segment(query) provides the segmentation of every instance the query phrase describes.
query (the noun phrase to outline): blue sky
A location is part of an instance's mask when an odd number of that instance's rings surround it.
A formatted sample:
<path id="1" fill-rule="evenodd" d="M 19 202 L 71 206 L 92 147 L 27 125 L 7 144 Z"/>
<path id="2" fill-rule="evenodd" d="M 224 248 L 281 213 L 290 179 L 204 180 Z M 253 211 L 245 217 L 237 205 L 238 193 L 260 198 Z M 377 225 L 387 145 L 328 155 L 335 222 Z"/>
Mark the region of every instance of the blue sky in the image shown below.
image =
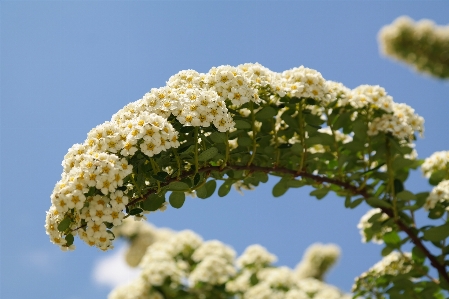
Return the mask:
<path id="1" fill-rule="evenodd" d="M 425 138 L 417 142 L 418 155 L 423 158 L 436 151 L 449 149 L 449 83 L 436 80 L 415 73 L 408 68 L 379 55 L 377 36 L 379 29 L 401 15 L 408 15 L 414 19 L 429 18 L 440 24 L 448 24 L 449 1 L 317 2 L 260 2 L 256 1 L 228 2 L 183 2 L 2 1 L 0 5 L 1 37 L 1 190 L 0 228 L 1 232 L 0 292 L 2 298 L 40 298 L 85 299 L 106 297 L 110 289 L 99 285 L 92 277 L 95 263 L 113 253 L 105 253 L 78 242 L 75 252 L 62 252 L 49 242 L 44 230 L 45 212 L 50 206 L 50 194 L 62 171 L 61 162 L 69 147 L 84 140 L 89 129 L 107 120 L 127 103 L 137 100 L 153 87 L 163 86 L 170 76 L 185 68 L 206 72 L 213 66 L 257 62 L 277 72 L 302 65 L 318 70 L 327 79 L 341 82 L 351 88 L 363 84 L 382 85 L 396 101 L 410 104 L 425 120 Z M 232 246 L 240 253 L 250 244 L 259 243 L 278 256 L 278 264 L 295 267 L 306 247 L 315 242 L 334 242 L 341 247 L 343 255 L 338 265 L 328 276 L 328 282 L 349 292 L 354 278 L 380 259 L 380 246 L 361 243 L 356 224 L 368 208 L 364 205 L 355 210 L 345 210 L 342 198 L 331 195 L 321 201 L 308 197 L 308 188 L 291 190 L 281 198 L 273 198 L 270 191 L 277 179 L 272 178 L 267 184 L 242 196 L 234 191 L 225 198 L 214 197 L 204 200 L 189 198 L 182 209 L 151 215 L 148 220 L 157 225 L 179 230 L 189 228 L 199 233 L 206 239 L 218 239 Z M 412 175 L 406 187 L 413 191 L 430 190 L 428 185 L 419 172 Z"/>

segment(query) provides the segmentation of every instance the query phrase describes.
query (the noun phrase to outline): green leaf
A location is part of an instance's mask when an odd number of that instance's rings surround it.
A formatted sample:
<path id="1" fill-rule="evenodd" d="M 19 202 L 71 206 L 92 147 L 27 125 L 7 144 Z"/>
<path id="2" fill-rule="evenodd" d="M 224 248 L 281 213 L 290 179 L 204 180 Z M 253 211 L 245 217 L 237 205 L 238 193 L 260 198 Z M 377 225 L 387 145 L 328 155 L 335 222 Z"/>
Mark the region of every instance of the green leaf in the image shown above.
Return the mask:
<path id="1" fill-rule="evenodd" d="M 330 189 L 324 188 L 320 188 L 315 190 L 310 193 L 311 196 L 315 196 L 317 199 L 321 199 L 325 197 L 328 194 L 329 190 Z"/>
<path id="2" fill-rule="evenodd" d="M 209 137 L 213 142 L 218 143 L 225 143 L 227 139 L 226 138 L 226 134 L 221 132 L 213 132 Z"/>
<path id="3" fill-rule="evenodd" d="M 140 208 L 136 208 L 132 209 L 129 213 L 131 215 L 136 215 L 141 213 L 144 211 Z"/>
<path id="4" fill-rule="evenodd" d="M 387 246 L 383 248 L 381 252 L 382 257 L 383 256 L 386 256 L 391 253 L 394 249 L 393 247 Z"/>
<path id="5" fill-rule="evenodd" d="M 433 227 L 429 229 L 424 232 L 424 239 L 435 242 L 439 242 L 449 237 L 449 223 L 445 223 L 444 225 Z"/>
<path id="6" fill-rule="evenodd" d="M 71 234 L 67 234 L 69 235 L 66 235 L 65 239 L 67 243 L 64 245 L 67 247 L 71 246 L 74 242 L 74 236 Z"/>
<path id="7" fill-rule="evenodd" d="M 182 126 L 180 130 L 179 129 L 180 133 L 188 133 L 192 131 L 193 131 L 194 127 L 192 126 Z"/>
<path id="8" fill-rule="evenodd" d="M 96 194 L 97 190 L 95 187 L 90 187 L 88 191 L 85 195 L 86 197 L 90 196 L 94 196 Z"/>
<path id="9" fill-rule="evenodd" d="M 172 182 L 168 185 L 168 189 L 171 191 L 185 191 L 189 190 L 189 185 L 184 182 L 178 181 L 173 181 L 175 182 Z"/>
<path id="10" fill-rule="evenodd" d="M 218 149 L 216 147 L 212 147 L 202 152 L 198 157 L 198 161 L 203 161 L 203 162 L 211 159 L 218 153 Z"/>
<path id="11" fill-rule="evenodd" d="M 164 172 L 159 172 L 156 174 L 151 175 L 153 178 L 159 181 L 165 181 L 168 176 L 168 173 Z"/>
<path id="12" fill-rule="evenodd" d="M 352 209 L 356 208 L 358 206 L 363 202 L 364 198 L 360 198 L 356 199 L 352 202 L 349 204 L 349 208 Z"/>
<path id="13" fill-rule="evenodd" d="M 403 191 L 404 189 L 404 187 L 402 181 L 398 179 L 394 179 L 394 190 L 395 194 L 397 194 Z"/>
<path id="14" fill-rule="evenodd" d="M 296 143 L 292 145 L 291 150 L 294 153 L 300 155 L 298 154 L 302 154 L 303 150 L 303 146 L 300 143 Z"/>
<path id="15" fill-rule="evenodd" d="M 185 201 L 185 193 L 181 191 L 174 191 L 170 194 L 169 201 L 171 206 L 178 209 L 182 207 Z"/>
<path id="16" fill-rule="evenodd" d="M 242 147 L 249 146 L 252 144 L 253 140 L 249 137 L 243 136 L 244 137 L 239 137 L 237 140 L 239 146 L 244 146 Z"/>
<path id="17" fill-rule="evenodd" d="M 277 110 L 269 106 L 263 108 L 255 114 L 256 120 L 263 122 L 272 118 L 277 114 Z"/>
<path id="18" fill-rule="evenodd" d="M 440 170 L 433 173 L 432 173 L 429 179 L 429 183 L 434 186 L 438 185 L 442 180 L 444 180 L 447 174 L 447 171 L 443 170 Z"/>
<path id="19" fill-rule="evenodd" d="M 258 180 L 261 182 L 266 183 L 268 180 L 268 175 L 266 173 L 262 172 L 254 172 L 252 175 Z"/>
<path id="20" fill-rule="evenodd" d="M 213 195 L 215 191 L 216 187 L 216 185 L 217 185 L 215 180 L 211 180 L 209 181 L 205 184 L 207 192 L 207 197 L 209 197 Z"/>
<path id="21" fill-rule="evenodd" d="M 193 151 L 195 147 L 194 145 L 189 145 L 191 146 L 187 146 L 182 148 L 178 150 L 178 153 L 184 155 L 184 154 L 188 154 L 192 152 L 193 152 Z"/>
<path id="22" fill-rule="evenodd" d="M 388 202 L 384 200 L 379 199 L 379 198 L 372 197 L 368 199 L 367 198 L 366 201 L 370 206 L 377 208 L 382 207 L 388 208 L 391 208 L 391 204 Z"/>
<path id="23" fill-rule="evenodd" d="M 57 231 L 63 232 L 67 230 L 69 228 L 72 221 L 71 218 L 67 217 L 65 218 L 59 223 L 57 229 L 59 230 Z"/>
<path id="24" fill-rule="evenodd" d="M 390 231 L 392 232 L 385 233 L 383 237 L 384 242 L 389 245 L 395 247 L 401 242 L 401 240 L 399 236 L 395 231 Z"/>
<path id="25" fill-rule="evenodd" d="M 346 112 L 337 116 L 334 120 L 332 126 L 334 130 L 342 128 L 347 126 L 352 122 L 350 118 L 351 114 L 351 112 Z"/>
<path id="26" fill-rule="evenodd" d="M 206 184 L 203 185 L 199 188 L 195 190 L 196 194 L 199 197 L 197 198 L 206 199 L 207 197 L 207 193 Z"/>
<path id="27" fill-rule="evenodd" d="M 288 188 L 286 185 L 286 181 L 283 179 L 281 179 L 278 183 L 274 185 L 272 192 L 273 196 L 275 197 L 279 197 L 286 193 L 288 189 Z"/>
<path id="28" fill-rule="evenodd" d="M 203 186 L 197 189 L 196 192 L 197 196 L 202 199 L 205 199 L 211 196 L 212 196 L 215 191 L 216 187 L 216 182 L 215 180 L 211 180 L 207 182 L 203 185 Z"/>
<path id="29" fill-rule="evenodd" d="M 287 187 L 296 188 L 301 187 L 307 184 L 302 180 L 291 179 L 285 182 L 285 183 Z"/>
<path id="30" fill-rule="evenodd" d="M 252 127 L 250 123 L 246 121 L 242 120 L 235 120 L 235 128 L 238 129 L 251 129 Z"/>
<path id="31" fill-rule="evenodd" d="M 422 250 L 415 246 L 412 250 L 412 259 L 416 262 L 420 264 L 421 264 L 425 261 L 426 257 L 426 256 L 422 251 Z"/>
<path id="32" fill-rule="evenodd" d="M 144 210 L 149 211 L 155 211 L 159 209 L 163 204 L 165 201 L 165 194 L 161 193 L 157 194 L 152 194 L 149 196 L 147 198 L 141 205 Z"/>
<path id="33" fill-rule="evenodd" d="M 196 173 L 198 174 L 195 174 L 194 179 L 194 185 L 196 186 L 199 182 L 201 178 L 201 177 L 200 173 Z"/>
<path id="34" fill-rule="evenodd" d="M 416 197 L 412 192 L 405 190 L 400 192 L 396 195 L 398 199 L 405 200 L 412 200 L 416 199 Z"/>
<path id="35" fill-rule="evenodd" d="M 113 223 L 107 222 L 103 222 L 108 229 L 110 229 L 114 226 Z"/>
<path id="36" fill-rule="evenodd" d="M 218 190 L 218 195 L 221 197 L 223 197 L 227 195 L 230 191 L 232 185 L 232 181 L 230 181 L 226 180 L 220 187 Z"/>

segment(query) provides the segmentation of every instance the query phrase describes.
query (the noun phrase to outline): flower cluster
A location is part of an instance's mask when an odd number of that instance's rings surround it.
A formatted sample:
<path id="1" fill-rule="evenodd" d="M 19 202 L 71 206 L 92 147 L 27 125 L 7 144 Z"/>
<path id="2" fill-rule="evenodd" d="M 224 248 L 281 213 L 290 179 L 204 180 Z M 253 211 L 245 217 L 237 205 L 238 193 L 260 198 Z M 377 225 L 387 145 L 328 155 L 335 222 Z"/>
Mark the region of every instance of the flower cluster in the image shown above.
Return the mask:
<path id="1" fill-rule="evenodd" d="M 432 174 L 438 171 L 443 171 L 449 173 L 449 151 L 440 151 L 434 153 L 429 157 L 425 159 L 423 165 L 422 163 L 421 169 L 424 175 L 429 178 Z"/>
<path id="2" fill-rule="evenodd" d="M 436 185 L 430 193 L 425 202 L 424 207 L 427 211 L 433 209 L 438 205 L 439 205 L 449 211 L 449 151 L 439 151 L 441 152 L 436 152 L 429 157 L 425 159 L 423 164 L 421 165 L 421 169 L 424 175 L 429 178 L 432 184 Z"/>
<path id="3" fill-rule="evenodd" d="M 253 299 L 267 298 L 292 299 L 302 299 L 317 298 L 336 299 L 351 298 L 334 287 L 326 284 L 318 279 L 309 277 L 298 277 L 294 271 L 286 267 L 276 267 L 272 265 L 277 258 L 260 245 L 253 245 L 247 248 L 241 256 L 236 260 L 236 254 L 233 249 L 217 240 L 204 241 L 192 231 L 171 232 L 169 237 L 166 230 L 160 231 L 145 222 L 139 221 L 126 220 L 123 224 L 115 229 L 118 235 L 125 237 L 133 244 L 134 240 L 148 236 L 151 240 L 147 249 L 139 265 L 142 270 L 141 275 L 134 281 L 129 284 L 118 287 L 109 294 L 109 299 L 126 299 L 130 298 L 153 299 L 165 298 L 168 293 L 171 297 L 182 298 L 183 295 L 208 298 L 230 298 Z M 334 245 L 324 246 L 319 244 L 311 246 L 300 265 L 307 264 L 322 268 L 313 272 L 327 272 L 328 266 L 322 267 L 324 260 L 335 259 L 339 252 L 338 248 Z M 160 232 L 164 237 L 158 239 Z"/>
<path id="4" fill-rule="evenodd" d="M 65 250 L 74 248 L 73 241 L 76 234 L 89 245 L 105 250 L 110 249 L 115 238 L 113 230 L 131 215 L 141 219 L 145 213 L 166 209 L 165 197 L 168 192 L 176 192 L 171 203 L 176 208 L 182 206 L 186 194 L 196 194 L 202 198 L 213 195 L 204 187 L 209 175 L 218 180 L 227 178 L 238 190 L 255 188 L 265 177 L 257 179 L 241 175 L 231 178 L 229 173 L 200 173 L 200 168 L 234 166 L 280 167 L 333 177 L 345 167 L 345 171 L 366 172 L 366 167 L 357 161 L 343 161 L 341 153 L 365 161 L 386 138 L 395 138 L 400 147 L 412 148 L 415 131 L 423 132 L 423 119 L 409 106 L 397 103 L 379 86 L 363 85 L 351 90 L 339 83 L 325 80 L 319 72 L 302 66 L 278 74 L 259 64 L 248 63 L 235 67 L 227 65 L 211 68 L 206 74 L 191 70 L 182 71 L 168 79 L 166 86 L 152 89 L 140 99 L 127 105 L 112 116 L 111 120 L 95 127 L 88 133 L 85 141 L 70 148 L 62 163 L 63 172 L 51 195 L 51 206 L 47 214 L 45 227 L 51 241 Z M 369 152 L 365 135 L 380 136 Z M 339 163 L 330 163 L 330 159 L 339 159 Z"/>
<path id="5" fill-rule="evenodd" d="M 387 275 L 396 276 L 400 274 L 405 274 L 409 272 L 413 269 L 413 263 L 411 257 L 411 253 L 403 253 L 394 251 L 385 257 L 371 268 L 358 277 L 357 277 L 353 286 L 353 292 L 357 289 L 361 289 L 365 287 L 371 283 L 371 279 L 375 279 Z"/>
<path id="6" fill-rule="evenodd" d="M 397 19 L 390 25 L 383 27 L 379 33 L 379 41 L 382 52 L 386 55 L 404 62 L 411 65 L 417 70 L 441 78 L 449 78 L 449 60 L 447 54 L 449 47 L 449 26 L 437 26 L 430 20 L 422 20 L 416 23 L 408 17 L 402 16 Z"/>
<path id="7" fill-rule="evenodd" d="M 388 232 L 390 232 L 393 228 L 386 226 L 382 226 L 381 223 L 389 219 L 388 215 L 382 212 L 380 208 L 370 209 L 365 215 L 364 214 L 361 218 L 357 226 L 360 231 L 362 238 L 362 242 L 374 241 L 374 243 L 381 244 L 383 243 L 383 235 Z"/>
<path id="8" fill-rule="evenodd" d="M 340 248 L 333 244 L 324 244 L 316 243 L 309 247 L 304 254 L 302 262 L 298 264 L 295 270 L 296 277 L 300 279 L 309 278 L 314 278 L 319 280 L 323 280 L 324 274 L 328 272 L 331 267 L 336 263 L 340 255 Z"/>

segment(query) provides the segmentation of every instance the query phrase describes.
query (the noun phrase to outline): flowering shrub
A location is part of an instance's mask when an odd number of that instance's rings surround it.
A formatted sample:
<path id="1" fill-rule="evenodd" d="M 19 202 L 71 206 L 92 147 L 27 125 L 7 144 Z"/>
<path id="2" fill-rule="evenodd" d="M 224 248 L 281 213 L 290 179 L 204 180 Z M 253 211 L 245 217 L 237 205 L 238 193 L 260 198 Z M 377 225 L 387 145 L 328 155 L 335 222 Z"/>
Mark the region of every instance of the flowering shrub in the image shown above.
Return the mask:
<path id="1" fill-rule="evenodd" d="M 131 243 L 125 258 L 132 267 L 136 265 L 135 261 L 140 260 L 141 275 L 130 284 L 119 286 L 109 294 L 109 299 L 204 298 L 221 298 L 270 299 L 274 298 L 301 299 L 315 298 L 336 299 L 349 299 L 350 295 L 343 293 L 338 289 L 323 282 L 323 277 L 329 268 L 333 266 L 340 254 L 339 248 L 331 244 L 327 245 L 315 244 L 308 249 L 303 259 L 294 270 L 284 267 L 277 267 L 272 265 L 278 258 L 259 245 L 249 246 L 240 257 L 236 258 L 236 254 L 233 249 L 217 240 L 204 241 L 197 235 L 191 231 L 171 232 L 161 229 L 157 229 L 145 222 L 125 220 L 122 225 L 114 228 L 114 234 L 127 239 Z M 147 244 L 142 243 L 142 239 L 147 239 Z"/>
<path id="2" fill-rule="evenodd" d="M 332 192 L 345 199 L 345 206 L 352 209 L 364 202 L 378 210 L 362 219 L 360 226 L 366 239 L 385 243 L 382 254 L 386 256 L 410 241 L 414 246 L 411 258 L 420 270 L 408 272 L 411 276 L 392 282 L 397 288 L 420 294 L 437 294 L 441 288 L 449 289 L 446 257 L 449 252 L 445 241 L 449 236 L 448 221 L 418 228 L 413 212 L 422 208 L 429 210 L 429 219 L 442 219 L 447 209 L 449 167 L 425 161 L 423 168 L 431 184 L 437 186 L 434 191 L 415 194 L 406 189 L 404 185 L 410 170 L 421 166 L 413 147 L 417 132 L 422 134 L 424 120 L 409 105 L 394 102 L 392 97 L 380 86 L 363 85 L 351 90 L 340 83 L 325 80 L 319 72 L 302 66 L 278 74 L 258 64 L 244 64 L 236 67 L 226 66 L 213 67 L 206 75 L 190 70 L 180 72 L 169 79 L 165 87 L 153 89 L 139 100 L 129 104 L 112 116 L 111 121 L 103 123 L 90 131 L 85 141 L 70 148 L 62 163 L 64 173 L 51 194 L 52 204 L 47 214 L 45 227 L 51 241 L 64 250 L 74 250 L 74 236 L 105 251 L 113 247 L 114 229 L 130 216 L 141 220 L 147 213 L 166 209 L 168 203 L 175 208 L 181 208 L 188 193 L 206 199 L 217 191 L 219 196 L 226 196 L 233 185 L 238 189 L 252 189 L 272 177 L 279 178 L 272 191 L 274 197 L 282 196 L 289 188 L 298 188 L 306 185 L 314 188 L 310 195 L 320 199 Z M 221 256 L 203 260 L 200 253 L 198 259 L 203 261 L 190 274 L 191 283 L 223 284 L 238 271 L 229 264 L 232 254 L 223 248 Z M 149 277 L 162 269 L 172 283 L 180 283 L 184 274 L 170 256 L 189 253 L 197 248 L 184 249 L 181 242 L 172 248 L 172 253 L 162 253 L 155 246 L 150 249 L 159 262 L 143 271 Z M 429 264 L 439 273 L 439 278 L 428 279 L 428 268 L 425 263 Z M 254 285 L 254 294 L 264 293 L 267 285 Z M 256 279 L 270 281 L 271 272 L 267 270 Z M 204 273 L 217 272 L 205 282 Z M 243 269 L 247 262 L 238 265 Z M 199 247 L 202 241 L 196 238 Z"/>
<path id="3" fill-rule="evenodd" d="M 379 34 L 379 39 L 381 50 L 385 55 L 409 64 L 418 71 L 426 73 L 436 77 L 445 79 L 449 78 L 449 26 L 437 26 L 430 20 L 422 20 L 416 23 L 407 16 L 402 16 L 397 19 L 390 25 L 383 27 Z"/>

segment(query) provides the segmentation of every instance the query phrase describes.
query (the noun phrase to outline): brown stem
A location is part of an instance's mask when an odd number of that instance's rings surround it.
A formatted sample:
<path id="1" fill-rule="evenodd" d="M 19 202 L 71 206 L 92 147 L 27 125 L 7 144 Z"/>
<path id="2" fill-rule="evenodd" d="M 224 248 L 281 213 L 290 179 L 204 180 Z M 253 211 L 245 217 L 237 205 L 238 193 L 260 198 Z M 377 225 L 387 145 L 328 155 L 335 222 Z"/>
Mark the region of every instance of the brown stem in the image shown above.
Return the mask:
<path id="1" fill-rule="evenodd" d="M 269 167 L 263 167 L 252 165 L 246 166 L 228 165 L 223 168 L 219 166 L 208 166 L 198 169 L 198 172 L 205 172 L 208 174 L 213 171 L 224 172 L 228 170 L 246 170 L 251 172 L 277 173 L 290 175 L 294 177 L 300 177 L 312 179 L 317 183 L 329 183 L 343 188 L 349 191 L 354 195 L 358 195 L 362 196 L 366 199 L 372 197 L 365 188 L 360 188 L 348 182 L 322 176 L 316 175 L 303 171 L 299 171 L 281 167 L 276 167 L 276 169 Z M 383 212 L 393 219 L 399 229 L 406 233 L 414 244 L 422 251 L 429 260 L 431 264 L 445 280 L 449 283 L 449 277 L 445 265 L 440 263 L 434 255 L 428 250 L 414 231 L 409 227 L 398 217 L 396 218 L 393 209 L 383 207 L 379 207 Z M 146 199 L 151 194 L 155 193 L 157 190 L 150 190 L 144 195 L 129 202 L 127 206 L 133 205 Z M 166 186 L 170 183 L 179 179 L 175 177 L 167 179 L 165 182 L 161 183 L 161 187 Z M 196 174 L 195 169 L 182 174 L 181 179 Z"/>

